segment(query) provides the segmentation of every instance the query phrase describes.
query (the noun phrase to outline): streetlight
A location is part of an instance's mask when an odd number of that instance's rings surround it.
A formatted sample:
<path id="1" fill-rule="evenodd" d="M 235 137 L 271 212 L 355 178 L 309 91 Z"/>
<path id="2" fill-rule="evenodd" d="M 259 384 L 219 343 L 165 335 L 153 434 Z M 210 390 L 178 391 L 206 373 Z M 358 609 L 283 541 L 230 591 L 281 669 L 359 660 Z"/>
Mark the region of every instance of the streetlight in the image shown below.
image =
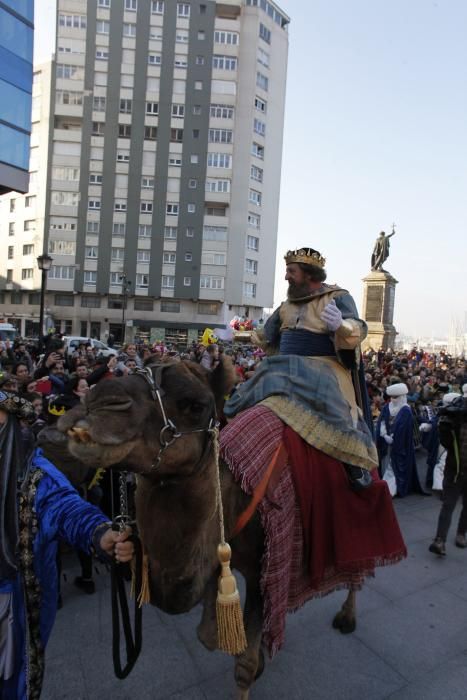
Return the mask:
<path id="1" fill-rule="evenodd" d="M 123 298 L 122 309 L 122 323 L 121 338 L 122 346 L 125 342 L 125 329 L 126 331 L 125 322 L 125 315 L 127 302 L 127 298 L 129 290 L 131 286 L 131 281 L 127 279 L 126 273 L 122 273 L 120 276 L 120 280 L 122 284 L 122 294 Z"/>
<path id="2" fill-rule="evenodd" d="M 39 354 L 41 354 L 43 349 L 43 340 L 44 332 L 43 328 L 44 324 L 44 309 L 45 293 L 47 274 L 51 267 L 54 258 L 45 253 L 37 257 L 38 268 L 41 270 L 41 288 L 40 305 L 39 328 L 39 342 L 38 346 Z"/>

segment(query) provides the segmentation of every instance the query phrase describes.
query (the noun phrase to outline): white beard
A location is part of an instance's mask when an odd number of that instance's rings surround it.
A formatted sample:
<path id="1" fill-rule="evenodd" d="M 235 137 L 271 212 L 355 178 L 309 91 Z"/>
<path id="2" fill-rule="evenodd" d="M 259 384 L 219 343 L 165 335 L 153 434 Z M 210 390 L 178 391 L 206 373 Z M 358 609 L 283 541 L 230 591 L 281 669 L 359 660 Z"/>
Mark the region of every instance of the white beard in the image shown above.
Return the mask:
<path id="1" fill-rule="evenodd" d="M 406 395 L 402 395 L 397 397 L 391 398 L 389 405 L 389 412 L 391 417 L 394 418 L 399 412 L 402 407 L 407 404 L 407 399 Z"/>

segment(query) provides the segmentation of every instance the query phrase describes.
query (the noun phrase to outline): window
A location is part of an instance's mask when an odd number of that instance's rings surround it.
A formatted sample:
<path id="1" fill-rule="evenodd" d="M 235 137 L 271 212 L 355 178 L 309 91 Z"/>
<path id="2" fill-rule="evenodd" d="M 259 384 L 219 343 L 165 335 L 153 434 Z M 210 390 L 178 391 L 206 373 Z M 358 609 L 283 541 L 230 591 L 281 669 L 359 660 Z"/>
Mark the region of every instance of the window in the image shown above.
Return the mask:
<path id="1" fill-rule="evenodd" d="M 258 267 L 258 263 L 256 260 L 250 259 L 246 259 L 245 264 L 245 272 L 247 273 L 256 275 L 257 273 Z"/>
<path id="2" fill-rule="evenodd" d="M 214 55 L 213 57 L 213 61 L 212 65 L 213 69 L 226 70 L 237 70 L 237 58 L 232 56 Z"/>
<path id="3" fill-rule="evenodd" d="M 256 118 L 254 120 L 254 129 L 255 133 L 257 133 L 265 137 L 266 127 L 265 123 L 260 120 Z"/>
<path id="4" fill-rule="evenodd" d="M 135 299 L 134 302 L 134 310 L 137 311 L 147 311 L 152 312 L 153 310 L 153 301 L 148 299 Z"/>
<path id="5" fill-rule="evenodd" d="M 56 166 L 52 168 L 52 179 L 54 180 L 75 181 L 79 181 L 79 176 L 80 170 L 78 167 Z"/>
<path id="6" fill-rule="evenodd" d="M 164 230 L 164 238 L 170 240 L 176 240 L 177 238 L 177 228 L 175 227 L 170 226 L 166 226 Z"/>
<path id="7" fill-rule="evenodd" d="M 166 206 L 166 214 L 170 216 L 177 216 L 179 212 L 179 204 L 177 203 L 167 203 Z"/>
<path id="8" fill-rule="evenodd" d="M 109 34 L 110 24 L 108 21 L 101 20 L 97 20 L 96 25 L 96 33 L 99 34 Z"/>
<path id="9" fill-rule="evenodd" d="M 40 305 L 40 298 L 41 296 L 39 292 L 28 293 L 28 304 L 31 305 Z"/>
<path id="10" fill-rule="evenodd" d="M 151 6 L 151 10 L 152 14 L 163 14 L 164 12 L 164 0 L 152 0 Z"/>
<path id="11" fill-rule="evenodd" d="M 81 307 L 88 308 L 100 308 L 101 304 L 101 298 L 98 296 L 85 295 L 81 296 Z"/>
<path id="12" fill-rule="evenodd" d="M 9 224 L 9 236 L 14 236 L 15 232 L 15 224 L 16 223 L 12 222 L 10 223 Z"/>
<path id="13" fill-rule="evenodd" d="M 269 66 L 269 54 L 261 48 L 259 46 L 257 52 L 257 57 L 258 63 L 268 68 Z"/>
<path id="14" fill-rule="evenodd" d="M 136 24 L 130 23 L 124 23 L 123 28 L 123 36 L 130 37 L 135 37 L 136 35 Z"/>
<path id="15" fill-rule="evenodd" d="M 259 238 L 249 235 L 247 237 L 247 249 L 257 251 L 259 250 Z"/>
<path id="16" fill-rule="evenodd" d="M 262 23 L 260 23 L 259 30 L 259 37 L 269 44 L 271 43 L 271 31 L 266 28 Z"/>
<path id="17" fill-rule="evenodd" d="M 199 162 L 199 156 L 196 154 L 191 154 L 190 157 L 190 163 L 193 164 L 198 164 Z"/>
<path id="18" fill-rule="evenodd" d="M 104 134 L 104 123 L 100 122 L 93 122 L 92 125 L 92 135 L 95 136 L 103 136 Z"/>
<path id="19" fill-rule="evenodd" d="M 225 129 L 209 129 L 209 143 L 232 143 L 233 139 L 233 131 Z"/>
<path id="20" fill-rule="evenodd" d="M 102 174 L 90 173 L 89 178 L 89 183 L 92 184 L 102 184 L 103 178 Z"/>
<path id="21" fill-rule="evenodd" d="M 111 0 L 98 0 L 98 4 L 97 2 L 98 7 L 105 7 L 110 8 L 111 4 Z"/>
<path id="22" fill-rule="evenodd" d="M 125 6 L 124 6 L 126 11 L 137 11 L 137 0 L 125 0 Z"/>
<path id="23" fill-rule="evenodd" d="M 205 31 L 203 30 L 199 30 L 197 34 L 197 37 L 199 41 L 204 41 L 205 39 Z"/>
<path id="24" fill-rule="evenodd" d="M 177 15 L 180 17 L 190 17 L 190 4 L 186 3 L 177 3 Z"/>
<path id="25" fill-rule="evenodd" d="M 33 255 L 34 251 L 34 245 L 30 244 L 27 244 L 23 245 L 23 256 L 29 255 Z"/>
<path id="26" fill-rule="evenodd" d="M 142 189 L 153 189 L 154 187 L 154 178 L 152 177 L 147 177 L 143 176 L 142 179 L 141 185 Z"/>
<path id="27" fill-rule="evenodd" d="M 120 110 L 119 108 L 120 113 L 129 114 L 131 114 L 132 110 L 132 100 L 130 99 L 120 99 Z"/>
<path id="28" fill-rule="evenodd" d="M 253 142 L 251 151 L 252 155 L 256 156 L 257 158 L 264 159 L 264 146 L 261 145 L 255 142 Z"/>
<path id="29" fill-rule="evenodd" d="M 25 199 L 25 207 L 29 208 L 30 207 L 34 206 L 36 202 L 36 197 L 34 196 L 27 196 Z"/>
<path id="30" fill-rule="evenodd" d="M 74 298 L 72 295 L 64 294 L 55 294 L 54 301 L 54 305 L 56 306 L 60 306 L 73 307 L 74 305 Z"/>
<path id="31" fill-rule="evenodd" d="M 129 152 L 125 151 L 119 151 L 121 152 L 117 152 L 117 162 L 129 162 L 130 156 Z"/>
<path id="32" fill-rule="evenodd" d="M 161 65 L 161 55 L 159 54 L 150 53 L 149 55 L 148 53 L 148 63 L 151 65 Z"/>
<path id="33" fill-rule="evenodd" d="M 258 181 L 259 182 L 263 182 L 263 170 L 255 165 L 251 165 L 250 170 L 250 177 L 254 180 Z"/>
<path id="34" fill-rule="evenodd" d="M 210 109 L 210 116 L 214 118 L 232 119 L 234 116 L 234 107 L 229 105 L 217 104 L 211 104 Z"/>
<path id="35" fill-rule="evenodd" d="M 151 237 L 152 233 L 152 229 L 150 225 L 139 225 L 138 230 L 138 236 L 141 237 Z"/>
<path id="36" fill-rule="evenodd" d="M 184 116 L 185 106 L 181 104 L 172 104 L 172 117 L 179 118 L 185 117 Z"/>
<path id="37" fill-rule="evenodd" d="M 15 199 L 11 199 L 10 202 L 10 209 L 9 207 L 10 213 L 13 213 L 15 210 Z"/>
<path id="38" fill-rule="evenodd" d="M 253 227 L 251 228 L 259 229 L 260 227 L 261 216 L 251 213 L 249 213 L 248 216 L 248 226 Z"/>
<path id="39" fill-rule="evenodd" d="M 110 278 L 109 283 L 110 281 L 110 286 L 121 286 L 122 284 L 122 277 L 120 272 L 111 272 L 110 274 Z M 109 308 L 111 308 L 110 305 L 109 303 Z M 123 307 L 118 307 L 121 308 Z"/>
<path id="40" fill-rule="evenodd" d="M 8 282 L 12 282 L 13 278 L 13 270 L 11 269 L 7 269 L 7 273 L 6 280 Z"/>
<path id="41" fill-rule="evenodd" d="M 24 231 L 35 231 L 36 229 L 36 220 L 34 219 L 32 220 L 28 220 L 24 221 Z"/>
<path id="42" fill-rule="evenodd" d="M 155 126 L 145 126 L 145 130 L 144 137 L 145 140 L 154 140 L 154 142 L 157 138 L 157 127 Z"/>
<path id="43" fill-rule="evenodd" d="M 119 124 L 118 127 L 118 137 L 121 138 L 131 138 L 131 125 L 127 124 Z"/>
<path id="44" fill-rule="evenodd" d="M 109 52 L 105 50 L 98 48 L 96 48 L 96 52 L 95 56 L 96 60 L 108 60 L 109 54 Z"/>
<path id="45" fill-rule="evenodd" d="M 184 278 L 184 286 L 191 286 L 192 282 L 192 278 L 188 276 L 187 276 L 185 277 Z"/>
<path id="46" fill-rule="evenodd" d="M 177 30 L 176 35 L 176 43 L 188 43 L 189 39 L 188 31 L 184 30 Z"/>
<path id="47" fill-rule="evenodd" d="M 202 114 L 202 107 L 199 105 L 193 105 L 192 109 L 192 113 L 194 116 L 198 116 Z"/>
<path id="48" fill-rule="evenodd" d="M 180 313 L 180 302 L 172 301 L 161 301 L 160 306 L 160 311 L 164 313 Z"/>
<path id="49" fill-rule="evenodd" d="M 206 182 L 205 188 L 207 192 L 226 193 L 230 192 L 230 180 L 224 179 L 214 180 L 216 179 L 207 179 Z"/>
<path id="50" fill-rule="evenodd" d="M 203 251 L 202 256 L 202 265 L 217 265 L 226 266 L 226 252 L 207 251 Z"/>
<path id="51" fill-rule="evenodd" d="M 146 102 L 146 114 L 151 115 L 158 115 L 158 112 L 159 104 L 155 102 Z"/>
<path id="52" fill-rule="evenodd" d="M 203 302 L 199 302 L 198 305 L 198 313 L 204 315 L 217 315 L 218 311 L 218 305 L 215 303 Z"/>
<path id="53" fill-rule="evenodd" d="M 205 215 L 208 216 L 222 216 L 222 217 L 226 216 L 226 207 L 218 206 L 219 207 L 213 206 L 206 206 L 205 209 Z"/>
<path id="54" fill-rule="evenodd" d="M 249 192 L 249 202 L 252 203 L 257 206 L 261 206 L 262 200 L 262 194 L 256 190 L 250 189 Z"/>
<path id="55" fill-rule="evenodd" d="M 77 206 L 79 201 L 79 193 L 69 192 L 54 191 L 51 195 L 51 200 L 52 204 L 58 205 L 69 206 Z"/>
<path id="56" fill-rule="evenodd" d="M 73 266 L 60 266 L 52 265 L 47 276 L 52 279 L 65 279 L 72 280 L 74 279 L 75 267 Z"/>
<path id="57" fill-rule="evenodd" d="M 88 221 L 87 224 L 87 233 L 91 233 L 98 234 L 100 229 L 100 223 L 95 221 Z"/>
<path id="58" fill-rule="evenodd" d="M 174 61 L 174 63 L 175 67 L 180 68 L 186 68 L 188 64 L 187 59 L 185 56 L 176 55 Z"/>
<path id="59" fill-rule="evenodd" d="M 171 275 L 162 275 L 162 288 L 170 289 L 174 289 L 175 285 L 175 276 Z"/>
<path id="60" fill-rule="evenodd" d="M 256 283 L 245 282 L 244 285 L 244 295 L 245 297 L 254 298 L 256 297 Z"/>
<path id="61" fill-rule="evenodd" d="M 188 203 L 187 206 L 187 212 L 190 213 L 195 213 L 196 211 L 196 205 L 193 203 Z"/>
<path id="62" fill-rule="evenodd" d="M 192 227 L 187 227 L 185 233 L 186 237 L 194 238 L 194 228 Z"/>
<path id="63" fill-rule="evenodd" d="M 163 263 L 166 264 L 175 264 L 176 262 L 176 253 L 174 252 L 167 252 L 167 251 L 163 253 Z"/>
<path id="64" fill-rule="evenodd" d="M 152 213 L 153 211 L 153 203 L 151 202 L 144 201 L 140 202 L 140 212 L 143 213 Z"/>
<path id="65" fill-rule="evenodd" d="M 22 280 L 30 279 L 33 278 L 33 270 L 32 268 L 28 268 L 26 269 L 22 269 Z"/>
<path id="66" fill-rule="evenodd" d="M 203 82 L 201 81 L 195 81 L 194 85 L 194 89 L 197 90 L 202 90 L 203 88 Z"/>
<path id="67" fill-rule="evenodd" d="M 84 284 L 93 285 L 97 284 L 97 271 L 93 271 L 85 270 L 84 273 Z"/>
<path id="68" fill-rule="evenodd" d="M 193 178 L 192 178 L 188 180 L 188 187 L 191 189 L 196 189 L 197 187 L 197 180 Z"/>
<path id="69" fill-rule="evenodd" d="M 182 142 L 183 140 L 183 129 L 172 128 L 171 130 L 170 137 L 171 142 Z"/>
<path id="70" fill-rule="evenodd" d="M 204 65 L 205 63 L 205 57 L 201 55 L 197 55 L 195 61 L 196 65 Z"/>
<path id="71" fill-rule="evenodd" d="M 137 249 L 137 262 L 140 263 L 149 263 L 150 261 L 150 251 L 148 250 L 139 249 L 138 251 Z"/>
<path id="72" fill-rule="evenodd" d="M 126 212 L 127 210 L 127 202 L 122 200 L 115 200 L 114 203 L 114 210 L 117 211 L 122 212 Z"/>
<path id="73" fill-rule="evenodd" d="M 169 155 L 169 157 L 168 161 L 170 166 L 181 166 L 182 162 L 181 156 L 173 154 L 174 155 Z"/>
<path id="74" fill-rule="evenodd" d="M 97 246 L 86 246 L 85 251 L 85 257 L 89 259 L 97 259 L 98 257 L 98 250 Z"/>
<path id="75" fill-rule="evenodd" d="M 203 227 L 203 240 L 220 241 L 224 242 L 227 241 L 228 231 L 227 227 L 221 226 L 209 226 L 207 225 Z"/>
<path id="76" fill-rule="evenodd" d="M 265 91 L 268 91 L 268 86 L 269 82 L 268 78 L 261 73 L 257 71 L 256 84 L 256 85 Z"/>
<path id="77" fill-rule="evenodd" d="M 49 240 L 48 252 L 51 254 L 68 255 L 75 255 L 76 245 L 74 241 Z"/>
<path id="78" fill-rule="evenodd" d="M 216 43 L 232 45 L 238 45 L 239 41 L 239 37 L 238 33 L 225 31 L 214 31 L 214 42 Z"/>
<path id="79" fill-rule="evenodd" d="M 99 200 L 90 199 L 88 202 L 88 209 L 91 210 L 100 210 L 101 206 L 101 201 Z"/>
<path id="80" fill-rule="evenodd" d="M 83 105 L 83 92 L 72 91 L 56 90 L 56 104 L 71 105 Z"/>
<path id="81" fill-rule="evenodd" d="M 136 288 L 143 289 L 148 289 L 148 284 L 149 276 L 150 275 L 146 274 L 137 273 L 136 276 Z"/>
<path id="82" fill-rule="evenodd" d="M 255 108 L 258 112 L 259 111 L 263 113 L 266 113 L 267 109 L 267 102 L 258 97 L 255 97 L 255 103 L 254 101 Z"/>
<path id="83" fill-rule="evenodd" d="M 64 27 L 71 28 L 86 29 L 86 15 L 79 15 L 60 13 L 59 16 L 59 26 Z"/>
<path id="84" fill-rule="evenodd" d="M 200 289 L 215 289 L 220 290 L 224 289 L 224 277 L 206 276 L 200 276 Z"/>
<path id="85" fill-rule="evenodd" d="M 124 248 L 120 247 L 112 247 L 111 250 L 111 261 L 114 262 L 123 262 L 124 260 Z"/>
<path id="86" fill-rule="evenodd" d="M 10 260 L 14 258 L 14 246 L 8 246 L 8 259 Z"/>
<path id="87" fill-rule="evenodd" d="M 210 167 L 221 168 L 231 168 L 231 158 L 232 158 L 230 154 L 220 153 L 208 153 L 207 165 Z"/>

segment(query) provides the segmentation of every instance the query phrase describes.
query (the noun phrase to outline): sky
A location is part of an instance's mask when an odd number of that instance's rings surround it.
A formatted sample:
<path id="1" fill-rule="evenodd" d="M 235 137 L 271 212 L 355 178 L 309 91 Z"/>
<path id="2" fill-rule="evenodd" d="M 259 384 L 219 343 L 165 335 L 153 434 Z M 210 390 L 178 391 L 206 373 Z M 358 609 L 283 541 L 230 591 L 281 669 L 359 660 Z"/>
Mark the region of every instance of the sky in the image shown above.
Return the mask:
<path id="1" fill-rule="evenodd" d="M 275 305 L 286 297 L 283 254 L 290 248 L 308 246 L 318 249 L 327 260 L 328 281 L 350 290 L 360 308 L 363 294 L 362 278 L 370 272 L 371 251 L 380 231 L 396 230 L 385 267 L 397 280 L 394 323 L 398 332 L 415 337 L 448 335 L 452 321 L 463 322 L 467 311 L 467 48 L 467 0 L 281 0 L 279 6 L 290 16 L 288 73 L 275 292 Z M 53 0 L 36 0 L 36 59 L 45 60 L 51 48 L 54 29 Z"/>

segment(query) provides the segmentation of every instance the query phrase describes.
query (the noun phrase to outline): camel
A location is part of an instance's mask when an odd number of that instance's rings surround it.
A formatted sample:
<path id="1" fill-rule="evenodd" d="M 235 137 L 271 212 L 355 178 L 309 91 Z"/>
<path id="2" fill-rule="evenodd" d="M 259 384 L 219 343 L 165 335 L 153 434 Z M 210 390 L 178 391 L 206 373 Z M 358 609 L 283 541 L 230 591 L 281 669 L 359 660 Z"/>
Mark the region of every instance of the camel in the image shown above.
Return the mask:
<path id="1" fill-rule="evenodd" d="M 69 436 L 68 450 L 83 463 L 95 466 L 131 469 L 137 476 L 136 507 L 138 528 L 149 559 L 150 587 L 150 603 L 170 614 L 185 613 L 202 601 L 204 608 L 197 632 L 199 639 L 209 651 L 217 648 L 215 605 L 219 564 L 216 553 L 219 540 L 216 493 L 216 466 L 208 429 L 220 414 L 225 395 L 233 387 L 234 375 L 229 359 L 225 358 L 212 373 L 190 361 L 151 365 L 150 361 L 145 370 L 120 378 L 103 380 L 87 394 L 84 404 L 76 407 L 60 418 L 58 428 Z M 244 529 L 230 542 L 232 549 L 232 567 L 241 573 L 246 583 L 244 620 L 247 642 L 247 649 L 235 658 L 235 679 L 241 699 L 246 699 L 250 688 L 263 669 L 265 660 L 261 649 L 263 616 L 260 583 L 260 566 L 264 545 L 264 535 L 260 519 L 256 512 Z M 235 481 L 229 468 L 221 461 L 219 466 L 227 542 L 239 515 L 248 506 L 249 498 Z M 345 633 L 355 630 L 355 592 L 350 590 L 346 600 L 333 621 L 333 626 Z M 159 396 L 154 392 L 160 386 Z"/>

